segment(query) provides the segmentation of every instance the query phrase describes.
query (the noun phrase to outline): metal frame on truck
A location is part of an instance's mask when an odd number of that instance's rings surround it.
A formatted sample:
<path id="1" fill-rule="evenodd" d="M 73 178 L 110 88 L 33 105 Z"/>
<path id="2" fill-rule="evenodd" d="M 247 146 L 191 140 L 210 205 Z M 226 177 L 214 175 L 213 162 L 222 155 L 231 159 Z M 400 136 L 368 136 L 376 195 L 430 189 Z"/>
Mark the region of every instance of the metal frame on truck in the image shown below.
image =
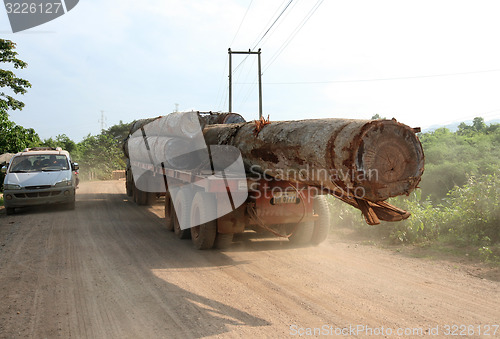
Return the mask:
<path id="1" fill-rule="evenodd" d="M 298 245 L 316 245 L 322 242 L 327 238 L 330 222 L 330 217 L 326 199 L 319 191 L 308 186 L 270 178 L 238 177 L 228 177 L 220 178 L 214 177 L 210 171 L 202 171 L 178 170 L 156 166 L 146 163 L 130 161 L 127 168 L 126 179 L 127 194 L 132 197 L 138 205 L 150 205 L 160 193 L 145 192 L 138 189 L 133 181 L 131 166 L 137 167 L 147 171 L 156 176 L 163 177 L 165 182 L 176 183 L 180 186 L 191 184 L 196 186 L 197 193 L 189 197 L 182 193 L 172 197 L 168 191 L 165 195 L 165 224 L 168 230 L 174 231 L 178 238 L 183 239 L 191 238 L 196 248 L 200 249 L 219 248 L 227 247 L 232 241 L 234 234 L 250 229 L 258 232 L 267 231 L 282 238 L 288 238 L 291 243 Z M 185 213 L 194 219 L 200 213 L 206 213 L 202 209 L 217 209 L 217 195 L 225 196 L 230 192 L 237 192 L 243 189 L 248 190 L 248 197 L 246 202 L 229 213 L 207 223 L 186 229 L 180 229 L 178 219 L 174 207 L 174 200 L 181 200 L 175 205 L 184 207 L 179 213 Z M 213 199 L 204 199 L 204 202 L 211 201 L 212 206 L 200 206 L 196 196 L 196 194 L 211 195 Z"/>

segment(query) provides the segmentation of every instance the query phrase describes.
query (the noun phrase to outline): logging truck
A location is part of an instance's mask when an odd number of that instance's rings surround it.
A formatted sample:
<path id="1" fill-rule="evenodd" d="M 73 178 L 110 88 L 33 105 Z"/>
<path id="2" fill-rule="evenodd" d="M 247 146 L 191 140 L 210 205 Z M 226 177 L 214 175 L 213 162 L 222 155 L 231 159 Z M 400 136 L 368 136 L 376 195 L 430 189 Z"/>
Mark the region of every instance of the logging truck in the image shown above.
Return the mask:
<path id="1" fill-rule="evenodd" d="M 181 239 L 191 239 L 197 249 L 224 248 L 230 245 L 235 234 L 248 230 L 267 232 L 301 246 L 321 244 L 327 238 L 330 228 L 330 214 L 326 195 L 331 195 L 361 210 L 368 224 L 379 224 L 380 220 L 399 221 L 408 218 L 411 214 L 386 202 L 388 198 L 409 193 L 417 187 L 424 170 L 424 154 L 415 130 L 394 120 L 321 119 L 292 121 L 278 121 L 260 120 L 247 122 L 236 113 L 189 112 L 170 114 L 166 116 L 136 121 L 122 147 L 127 158 L 126 181 L 126 193 L 139 205 L 151 205 L 160 195 L 165 197 L 165 227 Z"/>

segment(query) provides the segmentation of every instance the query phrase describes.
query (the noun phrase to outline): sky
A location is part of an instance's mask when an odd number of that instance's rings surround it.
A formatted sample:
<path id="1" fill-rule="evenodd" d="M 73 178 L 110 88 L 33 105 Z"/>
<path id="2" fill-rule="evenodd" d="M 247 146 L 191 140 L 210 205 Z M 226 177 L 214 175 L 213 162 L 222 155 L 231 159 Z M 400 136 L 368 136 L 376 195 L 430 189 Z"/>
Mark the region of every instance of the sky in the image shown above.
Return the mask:
<path id="1" fill-rule="evenodd" d="M 273 120 L 291 120 L 325 118 L 369 119 L 375 114 L 395 119 L 413 127 L 425 127 L 481 117 L 490 120 L 500 118 L 500 86 L 499 1 L 389 1 L 283 0 L 155 0 L 136 1 L 81 0 L 75 8 L 55 20 L 22 32 L 12 33 L 5 9 L 0 7 L 0 38 L 15 41 L 20 58 L 30 64 L 25 70 L 16 70 L 16 74 L 32 83 L 28 93 L 19 97 L 26 105 L 22 111 L 11 112 L 11 119 L 22 126 L 34 128 L 42 139 L 64 133 L 75 141 L 100 132 L 102 115 L 106 127 L 133 120 L 167 114 L 175 110 L 228 111 L 228 47 L 235 51 L 262 50 L 263 114 Z M 233 55 L 233 110 L 250 120 L 258 118 L 257 56 Z M 276 22 L 272 24 L 288 4 L 287 8 Z"/>

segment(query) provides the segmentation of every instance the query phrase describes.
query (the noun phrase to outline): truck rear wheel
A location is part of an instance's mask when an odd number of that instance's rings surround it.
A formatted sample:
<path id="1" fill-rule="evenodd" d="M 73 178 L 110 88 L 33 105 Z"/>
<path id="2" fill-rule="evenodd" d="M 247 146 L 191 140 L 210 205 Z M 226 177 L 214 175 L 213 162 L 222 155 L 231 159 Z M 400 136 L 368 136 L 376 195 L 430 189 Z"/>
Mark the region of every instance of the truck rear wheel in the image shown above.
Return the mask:
<path id="1" fill-rule="evenodd" d="M 134 185 L 133 192 L 133 199 L 136 204 L 141 206 L 146 204 L 146 192 L 144 192 L 140 190 Z"/>
<path id="2" fill-rule="evenodd" d="M 185 229 L 181 229 L 180 225 L 182 221 L 182 223 L 186 225 L 189 224 L 190 211 L 191 207 L 191 198 L 187 196 L 186 192 L 180 189 L 175 196 L 174 201 L 175 210 L 174 225 L 174 231 L 176 236 L 180 239 L 189 239 L 191 235 L 190 228 Z"/>
<path id="3" fill-rule="evenodd" d="M 156 193 L 148 192 L 137 189 L 138 188 L 134 186 L 134 192 L 133 197 L 134 195 L 134 201 L 135 201 L 137 205 L 151 205 L 155 202 L 156 198 Z"/>
<path id="4" fill-rule="evenodd" d="M 297 245 L 304 245 L 310 243 L 313 235 L 314 227 L 314 222 L 309 221 L 307 222 L 303 222 L 299 224 L 291 224 L 289 228 L 291 232 L 294 227 L 295 229 L 292 234 L 289 238 L 290 243 Z"/>
<path id="5" fill-rule="evenodd" d="M 170 195 L 168 193 L 165 197 L 165 225 L 166 229 L 170 231 L 174 231 L 174 227 L 175 211 L 173 205 L 173 201 Z"/>
<path id="6" fill-rule="evenodd" d="M 196 225 L 190 228 L 192 242 L 197 249 L 204 250 L 212 248 L 216 237 L 217 228 L 216 215 L 216 202 L 215 197 L 211 194 L 203 192 L 197 192 L 194 198 L 191 206 L 190 221 L 191 225 Z"/>
<path id="7" fill-rule="evenodd" d="M 132 197 L 133 195 L 133 190 L 134 184 L 133 180 L 130 180 L 130 176 L 127 172 L 126 179 L 126 192 L 127 196 Z"/>
<path id="8" fill-rule="evenodd" d="M 314 213 L 318 215 L 318 219 L 314 220 L 314 228 L 311 240 L 312 245 L 317 245 L 325 241 L 328 236 L 330 229 L 330 213 L 328 203 L 325 196 L 320 196 L 315 197 L 313 201 L 313 207 Z"/>
<path id="9" fill-rule="evenodd" d="M 233 233 L 217 233 L 214 244 L 214 248 L 219 249 L 225 249 L 229 247 L 232 243 L 233 239 Z"/>

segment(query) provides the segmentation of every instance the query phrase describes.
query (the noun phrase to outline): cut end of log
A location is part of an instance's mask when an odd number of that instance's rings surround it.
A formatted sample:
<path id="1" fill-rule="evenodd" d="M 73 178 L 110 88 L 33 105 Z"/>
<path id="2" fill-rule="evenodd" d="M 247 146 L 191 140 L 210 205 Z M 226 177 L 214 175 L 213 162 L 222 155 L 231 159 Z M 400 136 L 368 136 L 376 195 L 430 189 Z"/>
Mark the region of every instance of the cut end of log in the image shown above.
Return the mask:
<path id="1" fill-rule="evenodd" d="M 379 201 L 399 195 L 403 192 L 407 194 L 416 188 L 424 169 L 424 157 L 421 144 L 414 132 L 411 128 L 394 120 L 385 120 L 381 121 L 374 121 L 369 124 L 359 139 L 359 146 L 355 155 L 355 161 L 357 172 L 363 174 L 363 186 L 366 191 L 366 199 L 373 201 Z"/>

